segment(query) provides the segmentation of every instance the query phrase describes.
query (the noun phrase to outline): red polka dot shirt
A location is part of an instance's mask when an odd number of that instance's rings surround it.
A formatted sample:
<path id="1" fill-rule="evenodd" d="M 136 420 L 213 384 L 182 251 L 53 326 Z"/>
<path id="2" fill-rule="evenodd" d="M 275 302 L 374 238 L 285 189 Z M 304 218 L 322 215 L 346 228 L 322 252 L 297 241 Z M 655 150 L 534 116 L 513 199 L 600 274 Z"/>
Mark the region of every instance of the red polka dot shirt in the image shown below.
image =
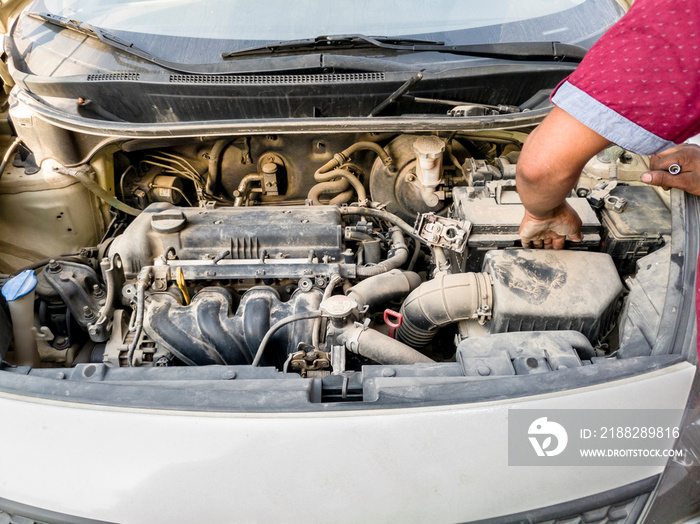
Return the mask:
<path id="1" fill-rule="evenodd" d="M 560 85 L 551 98 L 554 103 L 598 133 L 624 148 L 640 154 L 653 154 L 700 133 L 700 2 L 696 0 L 637 0 L 626 15 L 607 32 L 590 50 L 575 72 Z"/>

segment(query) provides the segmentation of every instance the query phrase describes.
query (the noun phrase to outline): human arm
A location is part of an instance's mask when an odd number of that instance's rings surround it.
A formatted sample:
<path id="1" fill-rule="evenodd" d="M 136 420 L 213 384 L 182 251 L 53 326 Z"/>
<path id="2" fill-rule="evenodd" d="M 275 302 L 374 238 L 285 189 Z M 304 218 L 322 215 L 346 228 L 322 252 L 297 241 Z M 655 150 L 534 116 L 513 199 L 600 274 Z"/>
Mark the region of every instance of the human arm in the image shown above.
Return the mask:
<path id="1" fill-rule="evenodd" d="M 663 151 L 650 157 L 650 171 L 642 175 L 642 182 L 662 187 L 666 190 L 670 188 L 677 188 L 696 195 L 700 195 L 700 146 L 692 144 L 682 144 Z M 681 172 L 673 176 L 668 170 L 673 163 L 681 166 Z"/>
<path id="2" fill-rule="evenodd" d="M 586 162 L 597 153 L 609 145 L 609 141 L 556 106 L 537 128 L 531 133 L 526 141 L 516 166 L 516 180 L 518 192 L 525 207 L 525 214 L 519 231 L 523 246 L 562 249 L 567 236 L 574 241 L 581 241 L 581 221 L 577 214 L 565 201 L 576 183 Z"/>

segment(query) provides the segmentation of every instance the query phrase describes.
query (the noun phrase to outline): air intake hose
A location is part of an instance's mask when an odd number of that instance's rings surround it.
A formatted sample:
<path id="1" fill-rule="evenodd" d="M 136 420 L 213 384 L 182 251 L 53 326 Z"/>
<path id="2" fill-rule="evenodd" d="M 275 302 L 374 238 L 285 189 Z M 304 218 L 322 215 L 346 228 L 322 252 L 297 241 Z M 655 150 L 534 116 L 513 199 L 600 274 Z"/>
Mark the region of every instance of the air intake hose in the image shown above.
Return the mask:
<path id="1" fill-rule="evenodd" d="M 403 320 L 397 331 L 397 339 L 414 348 L 423 348 L 433 339 L 439 328 L 448 324 L 464 320 L 475 319 L 483 322 L 490 318 L 493 304 L 491 276 L 485 273 L 466 273 L 452 274 L 440 273 L 436 278 L 421 285 L 408 296 L 401 309 Z"/>

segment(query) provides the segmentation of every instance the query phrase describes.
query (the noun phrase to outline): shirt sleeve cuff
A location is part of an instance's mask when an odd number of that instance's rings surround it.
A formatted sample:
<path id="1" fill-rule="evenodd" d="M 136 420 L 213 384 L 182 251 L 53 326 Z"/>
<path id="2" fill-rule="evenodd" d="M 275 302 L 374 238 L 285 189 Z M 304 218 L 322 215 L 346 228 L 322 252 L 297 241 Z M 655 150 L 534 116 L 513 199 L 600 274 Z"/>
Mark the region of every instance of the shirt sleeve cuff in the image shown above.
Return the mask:
<path id="1" fill-rule="evenodd" d="M 605 138 L 625 149 L 638 154 L 649 155 L 657 153 L 675 145 L 673 142 L 661 138 L 614 111 L 569 82 L 565 81 L 558 88 L 552 97 L 552 102 L 585 125 Z"/>

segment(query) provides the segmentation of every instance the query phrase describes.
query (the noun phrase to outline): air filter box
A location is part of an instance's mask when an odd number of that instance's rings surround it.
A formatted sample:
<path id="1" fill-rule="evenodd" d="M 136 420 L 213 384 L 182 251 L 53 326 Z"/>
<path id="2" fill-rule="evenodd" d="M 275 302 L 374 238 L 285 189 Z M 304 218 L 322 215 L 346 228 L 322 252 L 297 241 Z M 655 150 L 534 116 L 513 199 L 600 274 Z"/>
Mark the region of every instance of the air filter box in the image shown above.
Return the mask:
<path id="1" fill-rule="evenodd" d="M 529 331 L 575 330 L 582 333 L 594 344 L 607 333 L 614 323 L 623 287 L 612 259 L 608 254 L 595 252 L 514 249 L 489 251 L 485 256 L 483 270 L 493 277 L 493 314 L 490 326 L 490 333 Z"/>

